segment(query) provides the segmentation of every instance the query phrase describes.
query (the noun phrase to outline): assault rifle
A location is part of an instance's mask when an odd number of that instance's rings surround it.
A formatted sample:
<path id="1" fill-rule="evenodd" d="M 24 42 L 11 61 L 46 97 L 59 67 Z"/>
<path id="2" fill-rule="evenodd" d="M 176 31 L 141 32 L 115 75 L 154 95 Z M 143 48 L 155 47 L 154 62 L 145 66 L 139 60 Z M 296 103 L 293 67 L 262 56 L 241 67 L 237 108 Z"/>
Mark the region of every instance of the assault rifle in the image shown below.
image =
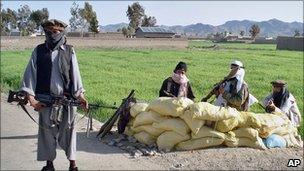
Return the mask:
<path id="1" fill-rule="evenodd" d="M 117 120 L 119 117 L 118 126 L 118 131 L 119 133 L 123 133 L 126 126 L 129 121 L 130 117 L 130 107 L 133 102 L 136 102 L 136 98 L 135 100 L 134 95 L 135 90 L 132 90 L 127 97 L 128 98 L 123 99 L 121 104 L 114 114 L 103 124 L 99 131 L 97 135 L 97 138 L 99 135 L 101 139 L 102 138 L 110 131 L 114 124 Z"/>
<path id="2" fill-rule="evenodd" d="M 222 87 L 222 83 L 223 84 L 233 76 L 237 73 L 238 69 L 239 68 L 234 68 L 236 69 L 232 69 L 228 75 L 229 76 L 224 77 L 224 79 L 219 82 L 215 84 L 214 85 L 212 89 L 207 95 L 208 96 L 203 97 L 201 100 L 201 102 L 207 102 L 208 98 L 209 100 L 219 89 L 221 85 Z"/>
<path id="3" fill-rule="evenodd" d="M 201 101 L 202 102 L 207 102 L 216 92 L 217 91 L 218 91 L 221 85 L 226 81 L 228 80 L 226 79 L 223 80 L 215 84 L 214 85 L 212 89 L 207 95 L 208 96 L 203 97 Z"/>
<path id="4" fill-rule="evenodd" d="M 81 102 L 77 99 L 71 98 L 69 98 L 65 96 L 39 96 L 37 100 L 43 103 L 48 107 L 65 106 L 74 106 L 78 107 L 81 106 Z M 13 91 L 9 90 L 9 93 L 7 101 L 8 103 L 17 102 L 33 121 L 41 127 L 37 121 L 31 116 L 25 107 L 25 106 L 28 102 L 28 95 L 26 92 L 22 91 Z M 110 106 L 98 104 L 88 104 L 89 108 L 88 112 L 87 110 L 88 115 L 87 134 L 88 137 L 89 135 L 89 131 L 93 129 L 92 126 L 92 120 L 91 109 L 105 108 L 112 109 L 119 109 L 115 106 Z"/>

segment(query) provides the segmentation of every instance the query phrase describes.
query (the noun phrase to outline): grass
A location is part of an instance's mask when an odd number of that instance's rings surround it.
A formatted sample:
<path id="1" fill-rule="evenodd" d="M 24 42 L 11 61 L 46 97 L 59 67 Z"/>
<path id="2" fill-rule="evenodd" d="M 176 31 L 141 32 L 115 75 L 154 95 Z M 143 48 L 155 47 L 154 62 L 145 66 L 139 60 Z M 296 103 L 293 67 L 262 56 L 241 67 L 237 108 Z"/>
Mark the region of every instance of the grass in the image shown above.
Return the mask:
<path id="1" fill-rule="evenodd" d="M 188 65 L 188 77 L 192 84 L 197 102 L 209 92 L 213 84 L 222 79 L 229 70 L 229 63 L 235 59 L 241 60 L 244 64 L 246 69 L 246 74 L 245 79 L 249 86 L 250 92 L 261 101 L 271 90 L 270 80 L 279 79 L 287 80 L 289 89 L 295 96 L 302 115 L 303 113 L 303 52 L 289 51 L 276 51 L 274 45 L 239 44 L 231 43 L 220 44 L 220 50 L 215 50 L 197 47 L 191 49 L 194 45 L 207 43 L 206 42 L 190 41 L 188 50 L 137 50 L 115 49 L 76 50 L 78 60 L 84 85 L 86 90 L 86 95 L 91 103 L 102 103 L 111 105 L 115 102 L 119 105 L 122 98 L 126 97 L 132 88 L 136 90 L 136 98 L 143 101 L 150 101 L 158 96 L 158 92 L 163 80 L 171 75 L 173 69 L 179 61 L 185 61 Z M 20 82 L 23 73 L 31 53 L 30 49 L 23 51 L 1 51 L 1 90 L 6 92 L 8 88 L 18 89 Z M 96 118 L 103 121 L 114 113 L 113 111 L 104 109 L 96 113 Z M 250 110 L 254 112 L 263 112 L 259 105 L 254 105 Z M 303 136 L 304 129 L 302 124 L 300 131 Z"/>

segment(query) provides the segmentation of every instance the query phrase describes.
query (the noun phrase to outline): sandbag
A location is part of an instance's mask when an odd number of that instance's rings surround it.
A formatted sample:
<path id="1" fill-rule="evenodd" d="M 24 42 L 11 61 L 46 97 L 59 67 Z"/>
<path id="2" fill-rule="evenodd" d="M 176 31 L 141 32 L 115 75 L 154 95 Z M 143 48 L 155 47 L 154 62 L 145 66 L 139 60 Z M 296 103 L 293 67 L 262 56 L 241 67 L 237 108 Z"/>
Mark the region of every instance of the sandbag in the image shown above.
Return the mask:
<path id="1" fill-rule="evenodd" d="M 258 121 L 259 122 L 260 122 L 261 127 L 259 128 L 264 127 L 269 127 L 269 128 L 273 127 L 277 127 L 281 126 L 285 124 L 287 124 L 286 120 L 282 118 L 282 117 L 278 115 L 270 114 L 266 113 L 268 114 L 251 114 L 250 117 L 252 117 Z M 252 126 L 254 127 L 253 124 Z"/>
<path id="2" fill-rule="evenodd" d="M 226 136 L 226 140 L 225 138 L 224 144 L 229 147 L 239 147 L 243 146 L 248 147 L 260 149 L 266 149 L 266 147 L 263 142 L 261 138 L 257 137 L 257 139 L 256 140 L 252 140 L 249 138 L 239 138 L 235 137 L 235 134 L 230 131 Z"/>
<path id="3" fill-rule="evenodd" d="M 194 119 L 192 114 L 188 112 L 189 113 L 185 113 L 181 115 L 180 114 L 180 118 L 184 120 L 190 129 L 192 133 L 196 134 L 199 130 L 205 123 L 205 121 L 203 120 L 198 119 Z"/>
<path id="4" fill-rule="evenodd" d="M 185 113 L 188 113 L 189 112 L 193 114 L 193 118 L 197 118 L 202 120 L 219 121 L 231 118 L 236 117 L 240 114 L 239 113 L 235 108 L 228 107 L 224 107 L 216 106 L 206 102 L 198 102 L 200 103 L 196 103 L 189 105 L 185 111 Z"/>
<path id="5" fill-rule="evenodd" d="M 173 97 L 159 97 L 150 103 L 148 107 L 145 109 L 148 111 L 152 110 L 162 115 L 169 116 L 177 117 L 183 114 L 185 108 L 189 105 L 194 103 L 192 100 L 185 97 L 171 98 Z"/>
<path id="6" fill-rule="evenodd" d="M 215 125 L 215 129 L 221 132 L 228 132 L 234 129 L 238 126 L 239 121 L 237 117 L 233 117 L 235 118 L 232 118 L 224 120 L 218 121 Z"/>
<path id="7" fill-rule="evenodd" d="M 195 134 L 193 132 L 191 133 L 192 139 L 198 139 L 206 137 L 217 138 L 221 139 L 225 139 L 226 135 L 225 137 L 225 134 L 212 129 L 213 128 L 205 127 L 207 126 L 202 126 L 198 132 L 199 133 Z"/>
<path id="8" fill-rule="evenodd" d="M 255 113 L 249 112 L 240 112 L 240 114 L 238 120 L 238 127 L 245 127 L 260 128 L 261 126 L 260 119 L 259 121 L 256 117 L 252 116 L 256 114 Z"/>
<path id="9" fill-rule="evenodd" d="M 155 143 L 156 139 L 157 138 L 153 136 L 144 131 L 141 131 L 141 132 L 134 134 L 134 137 L 140 142 L 147 145 L 153 145 L 151 144 Z"/>
<path id="10" fill-rule="evenodd" d="M 136 133 L 143 131 L 144 131 L 152 135 L 153 136 L 157 137 L 163 132 L 165 131 L 162 129 L 158 129 L 154 127 L 151 125 L 140 125 L 142 126 L 134 127 L 131 129 Z"/>
<path id="11" fill-rule="evenodd" d="M 127 126 L 124 131 L 124 134 L 129 136 L 133 136 L 135 133 L 131 128 L 130 126 Z"/>
<path id="12" fill-rule="evenodd" d="M 285 139 L 286 143 L 286 147 L 292 147 L 299 148 L 303 147 L 303 142 L 300 137 L 301 136 L 297 136 L 297 139 L 294 134 L 287 134 L 283 136 L 281 136 Z"/>
<path id="13" fill-rule="evenodd" d="M 179 118 L 169 118 L 171 119 L 166 119 L 158 123 L 153 123 L 152 126 L 158 129 L 166 131 L 173 131 L 181 135 L 184 135 L 190 132 L 190 130 L 189 128 L 183 120 Z"/>
<path id="14" fill-rule="evenodd" d="M 259 138 L 259 134 L 257 130 L 249 127 L 244 128 L 246 127 L 242 128 L 239 128 L 235 130 L 231 131 L 234 135 L 235 137 L 240 138 L 248 138 L 254 141 L 255 141 Z"/>
<path id="15" fill-rule="evenodd" d="M 298 131 L 296 127 L 295 127 L 291 124 L 287 124 L 289 125 L 283 125 L 274 129 L 268 133 L 269 135 L 274 134 L 280 135 L 283 136 L 283 135 L 296 133 Z M 266 135 L 265 135 L 266 137 L 268 136 Z"/>
<path id="16" fill-rule="evenodd" d="M 269 148 L 285 148 L 286 146 L 286 142 L 284 138 L 278 135 L 274 134 L 271 135 L 265 139 L 263 139 L 263 141 L 266 147 Z"/>
<path id="17" fill-rule="evenodd" d="M 203 138 L 195 139 L 191 139 L 187 141 L 181 142 L 180 143 L 176 145 L 175 149 L 178 150 L 192 150 L 205 148 L 215 146 L 221 145 L 224 141 L 224 139 L 218 138 L 209 137 L 205 137 Z"/>
<path id="18" fill-rule="evenodd" d="M 136 117 L 133 124 L 133 127 L 138 127 L 136 126 L 143 125 L 152 124 L 154 122 L 159 122 L 165 119 L 166 118 L 164 118 L 159 114 L 155 112 L 151 111 L 147 112 L 144 111 L 144 112 L 139 113 Z"/>
<path id="19" fill-rule="evenodd" d="M 135 103 L 132 107 L 131 105 L 130 112 L 131 116 L 135 118 L 138 114 L 146 110 L 146 109 L 148 105 L 148 103 Z"/>
<path id="20" fill-rule="evenodd" d="M 157 144 L 158 148 L 164 150 L 169 151 L 177 144 L 183 141 L 190 139 L 190 135 L 189 134 L 183 135 L 181 135 L 173 131 L 166 131 L 160 135 L 157 139 Z"/>

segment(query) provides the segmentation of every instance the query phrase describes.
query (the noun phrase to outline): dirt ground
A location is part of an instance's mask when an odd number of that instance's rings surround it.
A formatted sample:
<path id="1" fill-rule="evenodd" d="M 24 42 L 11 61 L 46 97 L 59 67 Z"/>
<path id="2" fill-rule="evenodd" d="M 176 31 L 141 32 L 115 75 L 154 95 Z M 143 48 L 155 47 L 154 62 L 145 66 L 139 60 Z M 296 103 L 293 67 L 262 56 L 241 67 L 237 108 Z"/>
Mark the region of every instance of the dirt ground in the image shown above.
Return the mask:
<path id="1" fill-rule="evenodd" d="M 75 47 L 75 49 L 109 48 L 116 48 L 139 49 L 185 49 L 188 45 L 188 41 L 185 39 L 165 39 L 167 38 L 161 39 L 162 38 L 156 39 L 138 39 L 133 38 L 123 39 L 114 39 L 92 38 L 85 37 L 81 38 L 71 37 L 67 38 L 67 42 Z M 1 50 L 16 50 L 33 49 L 39 44 L 44 42 L 45 38 L 43 37 L 1 37 Z"/>
<path id="2" fill-rule="evenodd" d="M 79 170 L 173 170 L 228 170 L 303 170 L 303 148 L 297 149 L 273 149 L 261 150 L 249 148 L 233 148 L 221 147 L 190 151 L 174 152 L 168 152 L 153 156 L 143 156 L 133 157 L 127 152 L 115 146 L 111 146 L 106 144 L 95 137 L 102 123 L 94 120 L 94 126 L 95 130 L 91 133 L 89 138 L 86 138 L 85 132 L 86 118 L 81 120 L 77 120 L 77 159 Z M 20 108 L 15 105 L 6 103 L 6 95 L 2 93 L 1 98 L 1 170 L 39 170 L 45 163 L 36 161 L 37 135 L 37 127 Z M 55 161 L 56 169 L 66 169 L 67 163 L 64 153 L 61 149 L 58 149 L 57 159 Z M 302 164 L 297 167 L 287 167 L 288 159 L 300 159 Z M 36 113 L 27 106 L 31 114 L 37 118 Z M 108 139 L 113 139 L 115 134 L 105 137 Z"/>

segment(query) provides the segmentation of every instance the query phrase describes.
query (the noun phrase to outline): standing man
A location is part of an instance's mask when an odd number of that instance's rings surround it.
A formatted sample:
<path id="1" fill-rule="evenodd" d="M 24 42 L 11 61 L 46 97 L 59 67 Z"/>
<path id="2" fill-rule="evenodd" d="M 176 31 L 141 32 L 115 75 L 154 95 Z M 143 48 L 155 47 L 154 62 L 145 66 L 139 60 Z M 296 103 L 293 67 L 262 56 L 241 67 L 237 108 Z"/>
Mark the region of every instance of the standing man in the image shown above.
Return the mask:
<path id="1" fill-rule="evenodd" d="M 285 114 L 290 120 L 294 126 L 299 127 L 301 122 L 301 115 L 297 105 L 295 97 L 288 91 L 286 81 L 282 80 L 276 80 L 271 82 L 272 86 L 273 86 L 272 91 L 272 93 L 270 94 L 264 99 L 263 104 L 266 108 L 266 112 L 270 113 L 274 111 L 278 111 Z"/>
<path id="2" fill-rule="evenodd" d="M 76 132 L 74 127 L 76 114 L 76 108 L 71 106 L 63 106 L 60 108 L 55 108 L 43 103 L 43 99 L 50 99 L 54 96 L 65 96 L 69 98 L 79 99 L 83 108 L 88 109 L 88 103 L 84 96 L 84 91 L 75 52 L 72 46 L 66 44 L 66 39 L 64 30 L 67 26 L 64 22 L 54 19 L 46 21 L 42 25 L 46 38 L 45 43 L 38 45 L 34 50 L 25 71 L 21 85 L 21 90 L 27 92 L 30 105 L 39 113 L 39 123 L 38 140 L 37 161 L 46 161 L 46 165 L 42 169 L 43 171 L 50 170 L 54 170 L 53 161 L 56 157 L 56 147 L 58 143 L 65 152 L 67 158 L 70 162 L 69 170 L 78 170 L 75 163 L 76 157 Z"/>
<path id="3" fill-rule="evenodd" d="M 215 92 L 216 96 L 217 96 L 216 100 L 215 105 L 220 106 L 229 106 L 235 108 L 240 111 L 246 111 L 249 109 L 250 103 L 250 98 L 255 99 L 252 101 L 256 101 L 256 100 L 253 96 L 249 94 L 249 90 L 247 84 L 244 80 L 245 72 L 244 67 L 242 62 L 235 60 L 230 64 L 231 71 L 229 75 L 225 82 L 221 85 L 220 86 L 217 92 Z"/>
<path id="4" fill-rule="evenodd" d="M 172 76 L 164 80 L 160 90 L 159 91 L 159 97 L 186 97 L 192 100 L 194 100 L 195 96 L 194 97 L 192 89 L 186 74 L 187 70 L 187 66 L 186 63 L 182 62 L 179 62 L 175 68 L 172 74 Z"/>

